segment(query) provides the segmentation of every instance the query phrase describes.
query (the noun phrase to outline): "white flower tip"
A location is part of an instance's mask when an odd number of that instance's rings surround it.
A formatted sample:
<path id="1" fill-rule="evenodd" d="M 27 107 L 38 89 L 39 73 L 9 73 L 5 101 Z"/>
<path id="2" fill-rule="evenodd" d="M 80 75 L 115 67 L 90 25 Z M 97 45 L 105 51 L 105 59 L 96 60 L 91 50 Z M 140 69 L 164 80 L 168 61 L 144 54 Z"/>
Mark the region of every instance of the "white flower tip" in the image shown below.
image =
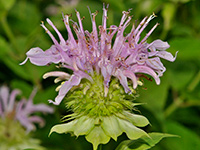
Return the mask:
<path id="1" fill-rule="evenodd" d="M 155 17 L 157 17 L 157 16 L 153 11 L 153 14 L 151 14 Z"/>
<path id="2" fill-rule="evenodd" d="M 53 103 L 55 105 L 60 105 L 58 103 L 53 101 L 54 100 L 48 100 L 49 103 Z"/>
<path id="3" fill-rule="evenodd" d="M 159 77 L 155 79 L 157 85 L 160 85 L 160 78 Z"/>
<path id="4" fill-rule="evenodd" d="M 137 83 L 139 86 L 143 86 L 143 82 L 142 82 L 138 80 L 137 79 Z"/>
<path id="5" fill-rule="evenodd" d="M 24 61 L 19 64 L 19 65 L 23 65 L 27 62 L 28 58 L 28 56 Z"/>
<path id="6" fill-rule="evenodd" d="M 62 81 L 59 77 L 55 79 L 54 82 L 54 83 L 58 83 L 58 82 Z"/>
<path id="7" fill-rule="evenodd" d="M 62 82 L 61 85 L 60 85 L 54 90 L 58 92 L 60 89 L 62 85 Z"/>
<path id="8" fill-rule="evenodd" d="M 52 100 L 48 100 L 49 103 L 53 103 L 53 101 Z"/>
<path id="9" fill-rule="evenodd" d="M 47 21 L 49 25 L 53 26 L 53 25 L 52 21 L 48 18 L 45 20 Z"/>
<path id="10" fill-rule="evenodd" d="M 51 23 L 51 20 L 48 18 L 46 18 L 46 21 L 49 23 Z"/>
<path id="11" fill-rule="evenodd" d="M 176 51 L 175 56 L 173 61 L 175 61 L 176 58 L 179 51 Z"/>
<path id="12" fill-rule="evenodd" d="M 104 89 L 104 97 L 108 97 L 107 96 L 109 90 L 108 87 L 105 86 Z"/>
<path id="13" fill-rule="evenodd" d="M 45 73 L 43 76 L 43 79 L 45 79 L 49 77 L 49 73 Z"/>

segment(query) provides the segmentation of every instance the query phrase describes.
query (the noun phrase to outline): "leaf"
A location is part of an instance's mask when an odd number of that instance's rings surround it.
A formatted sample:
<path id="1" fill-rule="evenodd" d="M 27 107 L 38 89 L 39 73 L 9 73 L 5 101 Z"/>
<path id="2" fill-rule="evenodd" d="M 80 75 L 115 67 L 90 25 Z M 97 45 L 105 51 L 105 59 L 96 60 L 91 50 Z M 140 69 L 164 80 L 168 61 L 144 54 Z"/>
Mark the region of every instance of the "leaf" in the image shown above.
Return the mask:
<path id="1" fill-rule="evenodd" d="M 130 122 L 123 119 L 117 118 L 119 125 L 122 131 L 125 132 L 128 138 L 133 140 L 136 139 L 140 138 L 141 137 L 146 135 L 147 136 L 149 135 L 144 131 L 142 129 L 138 128 L 135 126 Z"/>
<path id="2" fill-rule="evenodd" d="M 200 148 L 200 137 L 194 132 L 180 124 L 174 121 L 169 121 L 165 124 L 168 133 L 175 134 L 180 136 L 180 138 L 170 139 L 166 139 L 164 145 L 165 143 L 164 148 L 165 146 L 167 150 L 196 150 Z M 198 119 L 197 117 L 196 119 Z"/>
<path id="3" fill-rule="evenodd" d="M 124 114 L 129 120 L 133 125 L 140 127 L 144 127 L 148 125 L 149 123 L 148 119 L 145 117 L 141 115 L 130 113 L 126 111 L 124 111 Z"/>
<path id="4" fill-rule="evenodd" d="M 144 136 L 136 140 L 127 140 L 122 142 L 116 149 L 117 150 L 145 150 L 149 149 L 153 147 L 164 138 L 167 137 L 177 137 L 176 135 L 160 133 L 149 133 L 150 138 L 146 136 Z"/>
<path id="5" fill-rule="evenodd" d="M 6 58 L 3 58 L 4 63 L 14 72 L 19 76 L 23 78 L 28 80 L 29 78 L 30 80 L 30 76 L 27 72 L 23 67 L 19 65 L 19 62 L 11 58 L 10 58 L 4 57 Z"/>
<path id="6" fill-rule="evenodd" d="M 15 6 L 10 12 L 9 15 L 12 16 L 12 19 L 9 20 L 9 24 L 12 24 L 12 27 L 15 31 L 26 34 L 26 35 L 30 33 L 35 30 L 36 27 L 39 27 L 40 22 L 41 18 L 41 15 L 39 11 L 39 8 L 35 5 L 29 1 L 18 1 Z"/>
<path id="7" fill-rule="evenodd" d="M 0 3 L 1 7 L 5 8 L 3 9 L 7 11 L 11 9 L 11 8 L 14 4 L 16 0 L 5 0 L 7 1 L 4 0 L 0 0 Z"/>
<path id="8" fill-rule="evenodd" d="M 64 133 L 73 132 L 74 130 L 74 126 L 77 122 L 77 120 L 73 120 L 73 121 L 68 122 L 70 123 L 59 124 L 52 127 L 50 131 L 49 136 L 54 132 L 61 134 Z"/>
<path id="9" fill-rule="evenodd" d="M 42 103 L 40 102 L 44 103 L 49 104 L 47 100 L 50 99 L 54 99 L 56 97 L 57 93 L 55 90 L 56 89 L 56 85 L 52 86 L 48 86 L 48 88 L 46 88 L 43 90 L 38 90 L 38 91 L 34 99 L 34 102 L 37 103 Z"/>
<path id="10" fill-rule="evenodd" d="M 143 1 L 137 0 L 132 0 L 131 3 L 132 3 L 131 7 L 132 9 L 132 6 L 134 11 L 132 12 L 138 12 L 133 14 L 135 15 L 133 16 L 137 16 L 134 18 L 138 18 L 142 16 L 139 15 L 144 14 L 152 14 L 152 12 L 153 12 L 157 13 L 160 8 L 160 7 L 163 3 L 164 2 L 159 0 L 153 1 L 147 0 Z"/>
<path id="11" fill-rule="evenodd" d="M 170 79 L 170 83 L 173 88 L 177 90 L 182 90 L 186 88 L 188 84 L 190 84 L 194 77 L 196 73 L 196 68 L 193 63 L 187 62 L 189 63 L 181 62 L 177 60 L 177 62 L 174 62 L 173 65 L 171 65 L 169 66 L 170 70 L 168 70 L 168 74 Z M 185 67 L 182 67 L 183 66 Z"/>
<path id="12" fill-rule="evenodd" d="M 10 86 L 11 84 L 12 89 L 18 89 L 22 91 L 22 94 L 20 94 L 24 96 L 28 99 L 33 89 L 33 87 L 29 84 L 26 82 L 22 80 L 18 80 L 14 79 L 12 80 Z"/>
<path id="13" fill-rule="evenodd" d="M 148 105 L 142 105 L 147 108 L 155 114 L 158 115 L 160 115 L 159 111 L 160 112 L 162 112 L 163 108 L 165 104 L 168 92 L 169 83 L 168 78 L 168 76 L 164 75 L 161 79 L 161 83 L 160 85 L 156 85 L 156 84 L 153 80 L 152 82 L 145 80 L 144 82 L 144 86 L 139 89 L 139 98 L 138 96 L 137 100 L 142 103 L 146 103 Z M 146 89 L 146 90 L 144 89 L 145 87 Z"/>
<path id="14" fill-rule="evenodd" d="M 176 53 L 174 52 L 179 51 L 179 52 L 177 56 L 177 60 L 175 61 L 182 61 L 182 60 L 186 61 L 190 60 L 194 61 L 195 60 L 199 60 L 199 50 L 200 44 L 199 39 L 195 38 L 176 38 L 174 39 L 169 42 L 170 46 L 169 51 L 172 51 L 172 53 Z"/>
<path id="15" fill-rule="evenodd" d="M 173 22 L 172 21 L 175 15 L 176 11 L 176 5 L 172 3 L 165 3 L 164 8 L 162 10 L 162 14 L 161 12 L 163 19 L 164 17 L 164 30 L 169 30 L 171 27 Z"/>
<path id="16" fill-rule="evenodd" d="M 0 58 L 6 57 L 5 56 L 10 50 L 9 44 L 7 43 L 5 39 L 1 36 L 0 37 Z"/>
<path id="17" fill-rule="evenodd" d="M 116 4 L 116 1 L 114 0 L 105 0 L 106 3 L 110 5 L 110 7 L 117 11 L 123 12 L 121 11 L 125 10 L 125 6 L 123 0 L 118 0 Z"/>

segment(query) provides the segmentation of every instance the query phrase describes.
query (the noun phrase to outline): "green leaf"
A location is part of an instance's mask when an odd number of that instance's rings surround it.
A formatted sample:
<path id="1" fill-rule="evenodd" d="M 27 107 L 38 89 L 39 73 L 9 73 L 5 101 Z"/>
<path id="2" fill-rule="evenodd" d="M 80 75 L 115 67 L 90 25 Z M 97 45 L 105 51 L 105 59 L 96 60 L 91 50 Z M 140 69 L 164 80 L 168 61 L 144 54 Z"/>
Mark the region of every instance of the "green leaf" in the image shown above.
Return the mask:
<path id="1" fill-rule="evenodd" d="M 172 51 L 172 53 L 176 53 L 174 52 L 179 51 L 177 58 L 176 62 L 177 61 L 180 61 L 185 60 L 183 61 L 193 60 L 191 61 L 195 60 L 199 60 L 199 50 L 200 44 L 199 39 L 195 38 L 176 38 L 174 39 L 169 42 L 170 46 L 169 51 Z"/>
<path id="2" fill-rule="evenodd" d="M 173 2 L 179 3 L 178 2 L 182 3 L 186 3 L 192 0 L 170 0 Z"/>
<path id="3" fill-rule="evenodd" d="M 7 1 L 3 0 L 0 0 L 0 4 L 2 8 L 3 7 L 6 11 L 7 9 L 7 11 L 11 9 L 11 8 L 14 4 L 16 0 L 5 0 Z"/>
<path id="4" fill-rule="evenodd" d="M 123 112 L 124 114 L 132 124 L 139 127 L 143 127 L 149 124 L 149 122 L 147 118 L 141 115 L 130 113 L 126 111 Z"/>
<path id="5" fill-rule="evenodd" d="M 138 96 L 137 100 L 142 103 L 146 103 L 146 105 L 142 105 L 147 108 L 151 111 L 156 115 L 158 115 L 162 114 L 158 112 L 162 112 L 165 104 L 168 93 L 169 83 L 168 76 L 165 75 L 165 73 L 163 77 L 161 77 L 161 83 L 160 85 L 156 85 L 156 84 L 153 80 L 152 82 L 145 80 L 144 82 L 144 86 L 139 89 L 139 98 Z M 145 90 L 144 88 L 145 86 Z"/>
<path id="6" fill-rule="evenodd" d="M 14 79 L 12 80 L 10 86 L 11 84 L 12 89 L 18 89 L 22 91 L 23 93 L 21 94 L 27 98 L 29 98 L 29 97 L 33 89 L 33 87 L 29 84 L 26 82 L 22 80 L 18 80 Z"/>
<path id="7" fill-rule="evenodd" d="M 194 132 L 180 124 L 174 121 L 169 121 L 165 124 L 168 133 L 175 134 L 180 136 L 180 138 L 170 139 L 166 139 L 164 145 L 165 143 L 164 148 L 165 146 L 167 150 L 196 150 L 200 148 L 200 139 L 199 135 L 198 135 Z M 198 119 L 197 117 L 196 119 Z"/>
<path id="8" fill-rule="evenodd" d="M 29 78 L 30 80 L 30 76 L 25 69 L 21 66 L 20 66 L 18 61 L 11 58 L 6 57 L 4 58 L 3 59 L 4 63 L 14 72 L 21 77 L 28 80 Z"/>
<path id="9" fill-rule="evenodd" d="M 114 0 L 105 0 L 106 4 L 109 4 L 110 7 L 117 11 L 121 11 L 121 12 L 125 10 L 126 9 L 124 4 L 123 0 L 118 0 L 116 4 L 116 1 Z"/>
<path id="10" fill-rule="evenodd" d="M 195 75 L 197 70 L 196 69 L 193 63 L 189 63 L 181 62 L 177 60 L 178 61 L 173 63 L 175 64 L 169 66 L 170 68 L 170 70 L 168 70 L 167 75 L 169 75 L 170 81 L 171 86 L 175 89 L 178 90 L 182 90 L 186 88 L 191 82 L 193 79 Z M 182 67 L 183 66 L 185 67 Z"/>
<path id="11" fill-rule="evenodd" d="M 63 133 L 72 132 L 74 131 L 74 127 L 77 122 L 77 120 L 73 120 L 75 121 L 71 121 L 68 123 L 61 124 L 53 126 L 50 131 L 49 136 L 54 132 L 61 134 Z"/>
<path id="12" fill-rule="evenodd" d="M 161 12 L 163 19 L 164 17 L 164 30 L 169 30 L 171 27 L 173 18 L 174 18 L 176 11 L 176 5 L 173 3 L 165 3 L 164 8 L 162 10 L 162 14 Z"/>
<path id="13" fill-rule="evenodd" d="M 116 149 L 117 150 L 145 150 L 149 149 L 153 147 L 161 140 L 166 137 L 178 137 L 176 136 L 171 134 L 157 133 L 149 133 L 150 138 L 146 136 L 144 136 L 136 140 L 127 140 L 122 142 Z"/>
<path id="14" fill-rule="evenodd" d="M 52 86 L 48 86 L 48 88 L 46 88 L 43 90 L 39 90 L 36 95 L 34 99 L 34 102 L 37 103 L 41 103 L 41 102 L 45 103 L 49 105 L 48 101 L 46 100 L 50 99 L 54 99 L 56 97 L 57 93 L 55 90 L 56 89 L 56 85 Z"/>
<path id="15" fill-rule="evenodd" d="M 4 56 L 11 50 L 9 45 L 6 41 L 1 35 L 0 38 L 0 58 L 6 57 Z"/>
<path id="16" fill-rule="evenodd" d="M 15 31 L 26 34 L 26 35 L 32 32 L 37 26 L 38 28 L 41 20 L 41 16 L 43 16 L 40 14 L 39 7 L 38 7 L 29 1 L 18 1 L 13 9 L 12 8 L 9 14 L 12 18 L 13 19 L 9 20 L 9 24 L 12 24 L 12 27 Z"/>
<path id="17" fill-rule="evenodd" d="M 137 139 L 143 136 L 147 136 L 148 138 L 148 134 L 144 131 L 142 129 L 138 128 L 135 126 L 130 122 L 123 119 L 121 119 L 117 118 L 119 125 L 122 131 L 125 132 L 129 139 L 133 139 L 131 140 Z"/>

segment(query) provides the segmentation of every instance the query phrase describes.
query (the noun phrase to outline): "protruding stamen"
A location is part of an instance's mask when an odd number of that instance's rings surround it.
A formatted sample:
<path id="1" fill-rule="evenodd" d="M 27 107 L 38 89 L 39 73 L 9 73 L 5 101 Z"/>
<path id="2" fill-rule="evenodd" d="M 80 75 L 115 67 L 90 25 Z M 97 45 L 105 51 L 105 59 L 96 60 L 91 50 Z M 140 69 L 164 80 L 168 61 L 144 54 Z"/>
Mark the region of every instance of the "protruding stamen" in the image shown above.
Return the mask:
<path id="1" fill-rule="evenodd" d="M 142 33 L 142 31 L 144 30 L 148 24 L 154 18 L 156 17 L 155 14 L 153 13 L 154 14 L 149 17 L 147 20 L 145 19 L 145 20 L 143 19 L 145 21 L 144 24 L 142 25 L 142 27 L 137 34 L 135 38 L 137 43 L 139 41 L 140 34 Z M 146 17 L 145 17 L 146 18 Z M 145 20 L 146 20 L 146 21 Z"/>
<path id="2" fill-rule="evenodd" d="M 63 37 L 56 27 L 55 26 L 51 21 L 51 20 L 47 18 L 48 19 L 46 19 L 50 26 L 51 24 L 52 27 L 56 32 L 59 38 L 62 45 L 66 44 L 65 43 L 65 41 Z"/>
<path id="3" fill-rule="evenodd" d="M 140 43 L 142 43 L 146 41 L 147 39 L 155 29 L 159 24 L 160 23 L 156 23 L 153 27 L 146 35 L 141 41 Z"/>
<path id="4" fill-rule="evenodd" d="M 76 14 L 78 19 L 80 30 L 84 35 L 84 30 L 82 25 L 81 16 L 80 18 L 80 14 L 76 9 Z"/>

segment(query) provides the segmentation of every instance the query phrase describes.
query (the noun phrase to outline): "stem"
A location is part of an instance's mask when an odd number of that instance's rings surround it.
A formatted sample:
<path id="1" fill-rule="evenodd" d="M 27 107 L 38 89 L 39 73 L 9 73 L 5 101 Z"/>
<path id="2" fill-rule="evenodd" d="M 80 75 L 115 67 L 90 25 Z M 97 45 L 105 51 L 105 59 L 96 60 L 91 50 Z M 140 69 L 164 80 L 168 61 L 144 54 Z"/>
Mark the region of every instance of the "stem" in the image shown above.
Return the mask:
<path id="1" fill-rule="evenodd" d="M 172 104 L 166 109 L 164 113 L 165 117 L 168 117 L 169 116 L 182 104 L 183 100 L 179 97 L 177 98 L 176 98 Z"/>
<path id="2" fill-rule="evenodd" d="M 19 50 L 18 46 L 15 41 L 16 41 L 14 36 L 8 24 L 6 17 L 4 16 L 1 20 L 2 25 L 3 29 L 5 32 L 5 33 L 10 41 L 13 45 L 17 52 L 20 53 L 20 48 Z"/>
<path id="3" fill-rule="evenodd" d="M 99 150 L 102 150 L 102 144 L 99 145 Z"/>
<path id="4" fill-rule="evenodd" d="M 188 89 L 190 92 L 193 91 L 200 81 L 200 70 L 198 73 L 190 84 L 189 83 Z"/>

